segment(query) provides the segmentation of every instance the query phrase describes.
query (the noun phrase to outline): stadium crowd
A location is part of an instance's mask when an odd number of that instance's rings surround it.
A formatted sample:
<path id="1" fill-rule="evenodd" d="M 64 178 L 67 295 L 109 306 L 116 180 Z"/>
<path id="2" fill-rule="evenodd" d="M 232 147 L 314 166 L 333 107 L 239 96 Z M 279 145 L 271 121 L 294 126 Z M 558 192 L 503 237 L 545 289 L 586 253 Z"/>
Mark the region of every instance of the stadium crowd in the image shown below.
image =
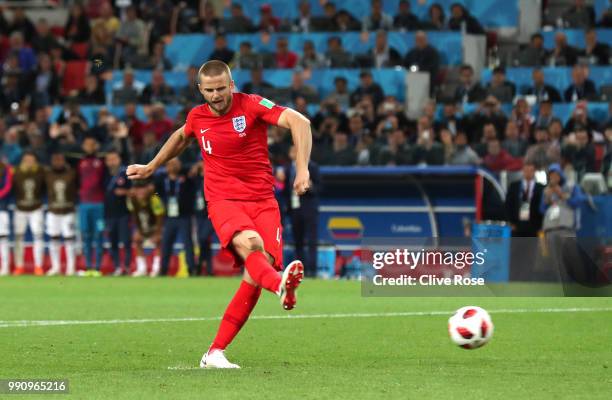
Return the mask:
<path id="1" fill-rule="evenodd" d="M 309 1 L 299 2 L 299 16 L 292 20 L 277 18 L 271 5 L 262 5 L 257 24 L 244 12 L 241 2 L 144 0 L 112 3 L 106 0 L 91 0 L 83 2 L 66 2 L 70 10 L 65 26 L 53 26 L 44 18 L 32 21 L 22 8 L 0 9 L 0 57 L 1 67 L 0 120 L 0 212 L 13 205 L 28 216 L 13 216 L 17 258 L 23 257 L 19 244 L 28 224 L 34 238 L 36 266 L 40 267 L 44 198 L 49 211 L 59 217 L 74 213 L 78 202 L 80 232 L 88 268 L 99 267 L 103 232 L 111 242 L 116 267 L 120 265 L 117 243 L 128 244 L 129 213 L 138 227 L 136 242 L 149 238 L 164 252 L 153 262 L 155 274 L 168 272 L 168 242 L 173 242 L 184 221 L 205 208 L 201 201 L 181 201 L 178 210 L 169 192 L 195 199 L 196 193 L 181 193 L 187 185 L 175 183 L 199 177 L 199 150 L 191 146 L 169 170 L 144 187 L 130 189 L 121 174 L 125 164 L 150 162 L 168 135 L 184 123 L 188 111 L 202 100 L 197 88 L 197 64 L 185 69 L 187 86 L 174 87 L 166 82 L 164 71 L 173 70 L 173 60 L 166 58 L 165 46 L 173 35 L 191 33 L 214 34 L 214 49 L 201 60 L 220 59 L 235 68 L 250 70 L 250 81 L 236 89 L 249 93 L 259 93 L 290 104 L 311 119 L 314 137 L 313 158 L 319 165 L 480 165 L 493 172 L 520 171 L 525 163 L 544 171 L 552 163 L 561 164 L 566 174 L 578 183 L 586 173 L 601 172 L 611 189 L 610 168 L 612 161 L 612 101 L 606 119 L 594 120 L 589 114 L 588 103 L 604 98 L 589 76 L 590 65 L 609 65 L 609 46 L 598 41 L 596 27 L 612 27 L 612 7 L 597 19 L 592 9 L 580 0 L 563 16 L 562 26 L 584 29 L 585 48 L 570 47 L 563 31 L 555 34 L 553 50 L 546 50 L 542 34 L 536 32 L 516 56 L 515 65 L 532 67 L 532 86 L 523 89 L 507 79 L 504 65 L 494 67 L 490 82 L 484 85 L 469 64 L 456 68 L 444 65 L 438 50 L 429 43 L 429 31 L 450 31 L 485 34 L 488 29 L 458 2 L 447 9 L 434 2 L 424 20 L 411 13 L 411 1 L 401 0 L 394 15 L 384 13 L 381 0 L 371 0 L 371 13 L 361 21 L 342 7 L 342 1 L 324 3 L 324 15 L 312 16 Z M 431 73 L 432 97 L 416 120 L 407 117 L 404 104 L 375 81 L 371 70 L 390 67 L 411 68 Z M 318 50 L 311 41 L 305 41 L 301 54 L 290 50 L 287 37 L 279 36 L 274 53 L 256 53 L 247 39 L 236 48 L 229 48 L 226 35 L 235 33 L 256 34 L 265 40 L 272 33 L 298 34 L 306 32 L 328 32 L 326 52 Z M 321 68 L 353 68 L 360 84 L 351 89 L 343 75 L 335 77 L 332 92 L 323 97 L 309 81 L 313 70 Z M 269 132 L 270 157 L 276 169 L 289 165 L 290 136 L 284 129 L 272 127 Z M 53 245 L 48 248 L 57 265 L 59 239 L 71 246 L 76 236 L 72 223 L 47 218 L 47 232 Z M 344 47 L 339 33 L 353 31 L 375 38 L 370 52 L 357 54 Z M 545 83 L 545 66 L 571 66 L 571 85 L 560 89 Z M 388 44 L 388 31 L 415 31 L 415 46 L 403 55 Z M 266 69 L 294 69 L 288 86 L 266 80 Z M 176 229 L 162 245 L 162 229 L 155 216 L 177 218 Z M 574 103 L 572 114 L 565 121 L 552 113 L 556 103 Z M 83 80 L 74 87 L 65 83 L 73 78 L 75 61 L 85 64 Z M 92 124 L 80 110 L 83 105 L 101 105 Z M 55 182 L 63 179 L 71 189 L 58 201 Z M 137 81 L 134 70 L 152 70 L 149 83 Z M 212 232 L 207 224 L 199 235 L 205 246 Z M 111 84 L 112 71 L 123 69 L 122 81 Z M 148 220 L 139 217 L 139 203 L 147 204 Z M 172 119 L 166 110 L 170 104 L 180 105 Z M 0 236 L 9 237 L 8 220 L 0 222 L 8 229 L 0 229 Z M 189 268 L 193 274 L 198 267 L 190 254 Z M 276 173 L 280 189 L 287 174 Z M 204 253 L 198 263 L 211 266 Z M 451 69 L 459 77 L 451 83 Z M 92 260 L 92 249 L 97 249 L 96 261 Z M 128 209 L 126 197 L 135 202 Z M 62 228 L 48 230 L 50 223 Z M 140 258 L 138 271 L 145 271 Z M 476 103 L 468 113 L 465 106 Z"/>

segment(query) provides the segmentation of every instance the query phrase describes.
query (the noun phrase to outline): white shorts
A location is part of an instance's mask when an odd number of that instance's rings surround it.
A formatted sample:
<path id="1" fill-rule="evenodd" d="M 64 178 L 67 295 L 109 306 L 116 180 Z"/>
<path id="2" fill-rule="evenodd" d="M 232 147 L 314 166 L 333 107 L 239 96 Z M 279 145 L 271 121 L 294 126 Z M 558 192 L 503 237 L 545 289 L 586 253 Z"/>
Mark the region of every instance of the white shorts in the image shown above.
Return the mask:
<path id="1" fill-rule="evenodd" d="M 75 213 L 61 214 L 56 214 L 49 211 L 46 215 L 46 232 L 48 236 L 53 237 L 73 238 L 75 235 Z"/>
<path id="2" fill-rule="evenodd" d="M 28 226 L 30 227 L 31 233 L 35 236 L 39 236 L 43 234 L 44 230 L 44 217 L 42 208 L 36 210 L 27 212 L 25 211 L 15 210 L 14 215 L 14 231 L 15 235 L 24 235 Z"/>
<path id="3" fill-rule="evenodd" d="M 7 211 L 0 211 L 0 237 L 5 236 L 9 236 L 10 232 L 9 225 L 9 215 Z"/>

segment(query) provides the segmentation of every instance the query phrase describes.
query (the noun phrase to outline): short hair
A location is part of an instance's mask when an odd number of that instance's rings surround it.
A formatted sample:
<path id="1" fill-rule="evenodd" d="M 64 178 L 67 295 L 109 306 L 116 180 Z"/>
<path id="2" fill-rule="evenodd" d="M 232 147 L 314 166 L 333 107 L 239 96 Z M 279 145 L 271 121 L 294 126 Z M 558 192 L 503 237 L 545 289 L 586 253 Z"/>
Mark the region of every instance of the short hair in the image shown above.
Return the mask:
<path id="1" fill-rule="evenodd" d="M 497 74 L 500 73 L 505 75 L 506 72 L 504 67 L 500 66 L 498 66 L 494 68 L 492 72 L 493 74 Z"/>
<path id="2" fill-rule="evenodd" d="M 473 73 L 474 71 L 473 67 L 469 64 L 464 64 L 460 67 L 460 71 L 462 72 L 468 70 Z"/>
<path id="3" fill-rule="evenodd" d="M 535 39 L 539 39 L 543 40 L 543 35 L 539 33 L 536 33 L 531 36 L 531 41 L 533 41 Z"/>
<path id="4" fill-rule="evenodd" d="M 38 157 L 37 155 L 32 149 L 28 148 L 22 152 L 21 159 L 22 159 L 27 156 L 31 156 L 35 158 L 38 162 Z"/>
<path id="5" fill-rule="evenodd" d="M 210 60 L 201 66 L 198 72 L 198 76 L 202 75 L 211 77 L 214 76 L 222 75 L 223 73 L 227 73 L 231 80 L 231 71 L 229 66 L 225 62 L 218 60 Z"/>

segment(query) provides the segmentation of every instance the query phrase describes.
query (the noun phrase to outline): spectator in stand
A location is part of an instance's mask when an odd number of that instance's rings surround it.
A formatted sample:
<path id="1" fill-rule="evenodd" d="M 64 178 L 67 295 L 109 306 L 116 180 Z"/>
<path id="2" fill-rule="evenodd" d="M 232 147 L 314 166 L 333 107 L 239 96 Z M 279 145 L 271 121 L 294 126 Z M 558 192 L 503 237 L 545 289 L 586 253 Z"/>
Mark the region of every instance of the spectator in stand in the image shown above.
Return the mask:
<path id="1" fill-rule="evenodd" d="M 514 121 L 508 121 L 504 132 L 505 136 L 504 140 L 502 143 L 502 148 L 508 152 L 511 156 L 516 157 L 523 157 L 526 152 L 528 144 L 526 140 L 520 137 L 518 127 Z"/>
<path id="2" fill-rule="evenodd" d="M 195 276 L 200 275 L 195 263 L 192 239 L 192 224 L 195 208 L 196 196 L 195 192 L 197 176 L 189 177 L 181 162 L 178 158 L 173 158 L 166 163 L 166 173 L 157 177 L 156 182 L 156 191 L 164 204 L 166 211 L 166 216 L 162 230 L 161 249 L 162 256 L 161 261 L 161 276 L 168 275 L 170 261 L 175 244 L 180 236 L 185 254 L 185 259 L 190 275 Z"/>
<path id="3" fill-rule="evenodd" d="M 210 60 L 219 60 L 224 62 L 228 65 L 234 57 L 234 51 L 230 49 L 227 45 L 227 41 L 225 35 L 219 34 L 215 37 L 214 48 L 213 52 L 212 52 L 209 57 Z"/>
<path id="4" fill-rule="evenodd" d="M 78 181 L 80 182 L 79 193 L 80 204 L 78 209 L 79 217 L 79 225 L 81 233 L 82 243 L 82 249 L 87 270 L 90 275 L 99 276 L 103 249 L 104 211 L 104 183 L 105 169 L 103 161 L 97 155 L 99 145 L 98 141 L 92 137 L 86 137 L 83 142 L 82 147 L 84 154 L 78 164 Z M 92 250 L 95 250 L 95 261 L 92 265 Z M 95 269 L 91 268 L 94 264 Z"/>
<path id="5" fill-rule="evenodd" d="M 394 18 L 393 24 L 394 28 L 404 31 L 415 31 L 421 28 L 421 24 L 417 16 L 411 12 L 411 8 L 410 1 L 406 0 L 400 0 L 398 6 L 398 10 L 397 14 Z"/>
<path id="6" fill-rule="evenodd" d="M 572 84 L 564 91 L 564 98 L 566 102 L 576 102 L 579 100 L 591 100 L 597 97 L 597 90 L 594 84 L 586 75 L 585 67 L 577 64 L 572 70 Z"/>
<path id="7" fill-rule="evenodd" d="M 551 144 L 549 137 L 549 130 L 545 127 L 537 127 L 535 131 L 535 143 L 529 147 L 525 156 L 525 162 L 532 164 L 539 170 L 544 169 L 553 162 L 559 163 L 561 160 L 559 148 Z"/>
<path id="8" fill-rule="evenodd" d="M 413 156 L 412 163 L 420 166 L 441 165 L 445 164 L 445 155 L 443 146 L 434 140 L 434 132 L 430 129 L 419 131 Z M 431 127 L 431 120 L 429 124 Z"/>
<path id="9" fill-rule="evenodd" d="M 110 245 L 110 251 L 112 260 L 115 267 L 114 276 L 129 274 L 132 250 L 129 222 L 129 213 L 127 207 L 127 195 L 131 185 L 125 173 L 126 169 L 122 162 L 119 152 L 114 149 L 110 149 L 105 156 L 105 163 L 107 170 L 105 178 L 105 194 L 104 207 L 105 227 Z M 121 263 L 119 249 L 119 244 L 123 244 L 124 254 L 123 263 Z"/>
<path id="10" fill-rule="evenodd" d="M 483 163 L 484 166 L 493 172 L 510 171 L 519 171 L 522 167 L 522 159 L 513 157 L 501 147 L 501 145 L 498 139 L 493 139 L 487 142 L 487 153 L 484 158 Z"/>
<path id="11" fill-rule="evenodd" d="M 60 46 L 58 41 L 51 31 L 47 19 L 41 17 L 36 24 L 36 35 L 32 39 L 30 43 L 33 50 L 37 53 L 42 53 L 40 52 L 48 53 L 54 48 Z"/>
<path id="12" fill-rule="evenodd" d="M 124 64 L 128 64 L 132 65 L 147 52 L 146 45 L 146 41 L 147 29 L 144 22 L 138 16 L 136 6 L 128 6 L 125 10 L 125 20 L 122 21 L 116 36 L 117 46 L 115 51 L 119 53 Z"/>
<path id="13" fill-rule="evenodd" d="M 359 74 L 360 80 L 360 85 L 351 94 L 350 101 L 352 106 L 356 104 L 365 96 L 371 96 L 375 110 L 382 101 L 384 97 L 384 92 L 382 88 L 378 83 L 374 82 L 371 72 L 367 71 L 364 71 Z"/>
<path id="14" fill-rule="evenodd" d="M 152 160 L 155 156 L 160 148 L 160 144 L 157 140 L 155 132 L 149 131 L 144 131 L 143 138 L 143 143 L 142 150 L 136 160 L 140 164 L 146 164 Z"/>
<path id="15" fill-rule="evenodd" d="M 516 93 L 516 87 L 513 83 L 506 80 L 506 75 L 504 67 L 494 67 L 492 74 L 491 82 L 487 85 L 486 90 L 487 96 L 493 96 L 497 98 L 500 102 L 505 103 L 509 103 L 513 100 Z"/>
<path id="16" fill-rule="evenodd" d="M 460 68 L 460 77 L 461 85 L 456 89 L 455 96 L 455 101 L 457 102 L 466 103 L 479 102 L 485 99 L 486 93 L 478 81 L 474 81 L 474 71 L 471 65 L 465 65 Z"/>
<path id="17" fill-rule="evenodd" d="M 163 39 L 163 37 L 171 33 L 171 21 L 173 16 L 177 11 L 180 6 L 176 7 L 173 1 L 167 0 L 148 0 L 140 2 L 140 10 L 143 21 L 150 27 L 149 36 L 149 43 L 152 44 L 156 43 Z"/>
<path id="18" fill-rule="evenodd" d="M 549 52 L 544 48 L 544 41 L 543 37 L 540 33 L 536 33 L 531 36 L 530 42 L 528 46 L 521 50 L 518 56 L 518 61 L 521 66 L 530 66 L 539 67 L 546 64 L 547 60 L 549 56 Z"/>
<path id="19" fill-rule="evenodd" d="M 608 65 L 610 56 L 610 48 L 606 43 L 598 42 L 597 37 L 597 33 L 595 29 L 591 28 L 585 32 L 585 49 L 582 50 L 579 55 L 582 57 L 588 58 L 588 63 L 595 65 Z"/>
<path id="20" fill-rule="evenodd" d="M 608 105 L 608 112 L 607 119 L 600 125 L 599 129 L 602 133 L 603 132 L 608 128 L 612 127 L 612 101 L 610 101 Z"/>
<path id="21" fill-rule="evenodd" d="M 80 3 L 75 3 L 72 7 L 64 29 L 64 38 L 69 44 L 78 43 L 83 43 L 88 42 L 91 36 L 91 30 L 89 18 L 87 16 L 83 7 Z"/>
<path id="22" fill-rule="evenodd" d="M 604 11 L 598 25 L 599 27 L 608 28 L 612 28 L 612 4 L 609 4 L 608 8 Z"/>
<path id="23" fill-rule="evenodd" d="M 563 20 L 565 28 L 570 28 L 587 29 L 593 27 L 595 24 L 595 12 L 593 6 L 587 5 L 585 0 L 575 0 L 575 4 L 563 13 Z"/>
<path id="24" fill-rule="evenodd" d="M 444 128 L 449 130 L 454 137 L 459 131 L 463 131 L 465 127 L 463 119 L 457 109 L 457 105 L 451 101 L 443 104 L 442 113 L 441 118 L 435 120 L 434 126 L 436 131 Z"/>
<path id="25" fill-rule="evenodd" d="M 531 114 L 531 110 L 529 105 L 525 98 L 521 98 L 523 97 L 517 99 L 510 118 L 516 125 L 518 129 L 520 137 L 528 142 L 531 141 L 532 130 L 534 125 L 535 119 Z"/>
<path id="26" fill-rule="evenodd" d="M 415 35 L 415 47 L 410 50 L 405 56 L 403 62 L 404 67 L 409 68 L 416 66 L 419 71 L 430 72 L 430 81 L 433 82 L 437 75 L 440 63 L 438 51 L 432 46 L 428 42 L 427 34 L 423 31 L 418 31 Z"/>
<path id="27" fill-rule="evenodd" d="M 543 70 L 539 68 L 535 68 L 532 72 L 532 76 L 533 86 L 527 89 L 525 93 L 527 95 L 532 95 L 536 96 L 536 102 L 541 103 L 547 101 L 557 103 L 562 101 L 561 97 L 557 89 L 551 85 L 545 84 L 545 78 Z"/>
<path id="28" fill-rule="evenodd" d="M 105 94 L 103 86 L 99 82 L 97 76 L 93 75 L 87 75 L 85 79 L 85 87 L 78 92 L 78 99 L 81 104 L 105 104 L 106 102 Z"/>
<path id="29" fill-rule="evenodd" d="M 52 65 L 50 56 L 45 53 L 40 53 L 38 57 L 38 66 L 33 85 L 33 92 L 31 98 L 32 104 L 34 108 L 39 108 L 48 106 L 54 104 L 59 100 L 60 94 L 60 79 Z"/>
<path id="30" fill-rule="evenodd" d="M 252 69 L 250 73 L 251 80 L 243 85 L 242 92 L 251 94 L 254 93 L 258 93 L 265 92 L 265 90 L 273 87 L 272 85 L 263 79 L 263 71 L 260 69 Z"/>
<path id="31" fill-rule="evenodd" d="M 330 100 L 336 102 L 344 109 L 348 109 L 350 102 L 350 94 L 348 90 L 348 83 L 345 77 L 339 76 L 334 77 L 334 90 L 331 91 L 326 100 Z"/>
<path id="32" fill-rule="evenodd" d="M 202 103 L 203 99 L 201 94 L 198 89 L 198 82 L 197 77 L 198 69 L 196 66 L 190 65 L 186 72 L 187 78 L 187 85 L 180 88 L 177 97 L 178 102 L 185 104 L 190 106 Z"/>
<path id="33" fill-rule="evenodd" d="M 551 122 L 548 127 L 550 144 L 551 148 L 555 148 L 555 152 L 556 150 L 560 155 L 561 148 L 561 144 L 563 132 L 563 125 L 560 119 L 554 118 Z"/>
<path id="34" fill-rule="evenodd" d="M 292 76 L 292 80 L 291 85 L 289 88 L 292 102 L 295 102 L 298 97 L 302 97 L 306 99 L 310 103 L 314 103 L 318 101 L 318 94 L 317 90 L 314 86 L 310 85 L 304 83 L 304 78 L 302 70 L 296 70 Z"/>
<path id="35" fill-rule="evenodd" d="M 280 19 L 273 14 L 272 7 L 268 4 L 263 4 L 260 9 L 260 23 L 258 27 L 259 31 L 270 32 L 278 32 L 280 27 Z"/>
<path id="36" fill-rule="evenodd" d="M 23 38 L 26 43 L 30 43 L 36 35 L 36 30 L 34 25 L 31 21 L 27 16 L 23 7 L 17 7 L 12 9 L 13 13 L 11 22 L 8 27 L 7 33 L 11 35 L 16 32 L 20 32 Z"/>
<path id="37" fill-rule="evenodd" d="M 402 165 L 407 165 L 413 163 L 413 158 L 407 140 L 405 133 L 400 129 L 395 128 L 389 129 L 385 128 L 385 133 L 382 138 L 386 140 L 386 144 L 381 147 L 379 151 L 376 152 L 372 158 L 374 158 L 377 165 L 389 166 Z"/>
<path id="38" fill-rule="evenodd" d="M 121 25 L 121 21 L 115 15 L 112 7 L 109 1 L 104 1 L 99 8 L 99 15 L 93 22 L 92 28 L 101 27 L 113 39 L 118 32 Z"/>
<path id="39" fill-rule="evenodd" d="M 448 22 L 448 26 L 449 30 L 454 31 L 464 31 L 470 34 L 478 34 L 476 35 L 486 34 L 483 28 L 477 19 L 471 15 L 467 9 L 463 5 L 456 3 L 451 6 L 451 16 Z"/>
<path id="40" fill-rule="evenodd" d="M 16 56 L 18 60 L 18 65 L 21 72 L 26 73 L 34 70 L 37 62 L 36 55 L 30 47 L 25 46 L 24 42 L 24 38 L 21 32 L 16 31 L 11 34 L 10 39 L 10 52 Z"/>
<path id="41" fill-rule="evenodd" d="M 605 136 L 606 140 L 605 149 L 605 154 L 601 165 L 601 169 L 603 177 L 607 185 L 609 194 L 612 190 L 612 127 L 605 128 Z"/>
<path id="42" fill-rule="evenodd" d="M 371 0 L 371 10 L 369 14 L 363 18 L 362 29 L 365 31 L 390 30 L 393 28 L 393 19 L 387 14 L 383 12 L 383 7 L 382 0 Z"/>
<path id="43" fill-rule="evenodd" d="M 557 32 L 555 35 L 555 46 L 553 50 L 549 54 L 548 60 L 548 64 L 552 66 L 559 66 L 561 65 L 572 66 L 576 64 L 579 51 L 575 48 L 571 46 L 567 43 L 567 35 L 563 32 Z"/>
<path id="44" fill-rule="evenodd" d="M 464 119 L 464 125 L 466 128 L 466 132 L 470 137 L 470 143 L 475 143 L 480 142 L 484 131 L 484 126 L 488 124 L 493 124 L 496 136 L 497 138 L 497 132 L 504 132 L 508 119 L 502 109 L 501 104 L 495 97 L 489 96 L 483 101 L 478 109 L 472 114 L 468 114 Z"/>
<path id="45" fill-rule="evenodd" d="M 325 56 L 329 67 L 334 68 L 350 68 L 353 64 L 353 56 L 343 48 L 342 41 L 339 36 L 333 36 L 328 38 L 328 47 Z"/>
<path id="46" fill-rule="evenodd" d="M 298 10 L 299 16 L 294 19 L 292 26 L 292 32 L 300 32 L 307 33 L 312 30 L 312 19 L 310 2 L 307 0 L 303 0 L 299 2 Z"/>
<path id="47" fill-rule="evenodd" d="M 453 151 L 448 161 L 448 165 L 480 165 L 481 160 L 477 153 L 468 145 L 468 138 L 465 132 L 459 130 L 454 137 L 454 144 Z"/>
<path id="48" fill-rule="evenodd" d="M 157 69 L 152 72 L 151 79 L 151 83 L 145 86 L 145 87 L 140 98 L 141 103 L 147 104 L 158 103 L 171 104 L 174 100 L 174 90 L 170 86 L 166 84 L 164 75 L 162 70 Z"/>
<path id="49" fill-rule="evenodd" d="M 240 43 L 238 52 L 235 52 L 234 57 L 232 61 L 232 68 L 246 69 L 253 70 L 251 69 L 262 68 L 262 61 L 260 56 L 252 51 L 252 45 L 249 41 L 244 41 Z"/>
<path id="50" fill-rule="evenodd" d="M 552 102 L 548 101 L 542 101 L 539 106 L 539 110 L 533 126 L 539 127 L 543 127 L 547 128 L 552 122 L 554 118 L 553 111 L 553 107 Z"/>
<path id="51" fill-rule="evenodd" d="M 149 121 L 145 124 L 144 131 L 147 132 L 153 132 L 157 141 L 159 142 L 166 139 L 166 138 L 172 131 L 174 125 L 172 120 L 167 117 L 164 105 L 163 103 L 154 103 L 151 107 L 149 113 L 148 111 Z"/>
<path id="52" fill-rule="evenodd" d="M 346 10 L 343 9 L 338 11 L 332 21 L 332 28 L 330 31 L 344 32 L 355 31 L 360 31 L 363 25 L 356 19 Z M 326 4 L 331 4 L 330 2 Z"/>
<path id="53" fill-rule="evenodd" d="M 19 133 L 17 127 L 12 127 L 5 131 L 3 128 L 4 136 L 3 141 L 0 141 L 0 160 L 5 160 L 10 165 L 14 166 L 18 165 L 23 153 L 23 149 L 19 143 Z M 4 125 L 4 121 L 2 124 Z"/>
<path id="54" fill-rule="evenodd" d="M 316 51 L 314 44 L 311 40 L 305 40 L 303 48 L 303 54 L 299 61 L 299 66 L 305 69 L 318 69 L 326 67 L 326 61 L 324 56 Z"/>
<path id="55" fill-rule="evenodd" d="M 198 10 L 199 18 L 197 19 L 197 23 L 192 24 L 189 28 L 190 32 L 197 33 L 203 33 L 211 35 L 216 35 L 219 31 L 220 23 L 220 19 L 217 15 L 214 5 L 209 1 L 203 2 L 203 7 L 199 5 Z"/>
<path id="56" fill-rule="evenodd" d="M 476 152 L 479 156 L 484 158 L 488 151 L 488 145 L 490 141 L 494 140 L 498 140 L 498 132 L 495 125 L 489 121 L 483 126 L 482 131 L 482 136 L 478 143 L 474 143 L 473 147 Z"/>
<path id="57" fill-rule="evenodd" d="M 580 128 L 586 128 L 590 135 L 597 128 L 597 124 L 594 120 L 589 117 L 588 113 L 587 102 L 585 101 L 578 101 L 576 106 L 571 116 L 568 120 L 564 128 L 564 135 L 567 135 L 573 133 Z"/>
<path id="58" fill-rule="evenodd" d="M 588 131 L 584 128 L 580 128 L 576 130 L 574 137 L 570 136 L 567 141 L 566 145 L 563 146 L 561 154 L 562 158 L 571 164 L 576 174 L 576 182 L 580 182 L 585 173 L 596 172 L 595 165 L 595 150 L 590 138 Z"/>
<path id="59" fill-rule="evenodd" d="M 124 115 L 122 120 L 126 125 L 128 129 L 128 136 L 131 141 L 131 146 L 135 151 L 136 155 L 140 154 L 142 148 L 145 123 L 139 119 L 137 115 L 137 109 L 135 103 L 127 103 L 124 107 Z"/>
<path id="60" fill-rule="evenodd" d="M 386 68 L 401 65 L 401 56 L 397 50 L 392 47 L 390 47 L 387 39 L 387 35 L 386 31 L 380 30 L 376 32 L 375 44 L 371 51 L 371 56 L 374 68 Z"/>
<path id="61" fill-rule="evenodd" d="M 286 37 L 279 37 L 276 44 L 275 62 L 276 68 L 283 69 L 290 69 L 295 67 L 297 63 L 298 59 L 297 54 L 289 50 L 289 45 L 288 41 Z"/>
<path id="62" fill-rule="evenodd" d="M 348 140 L 348 136 L 346 132 L 342 131 L 339 131 L 334 134 L 333 139 L 333 143 L 331 159 L 329 163 L 331 165 L 346 166 L 350 166 L 356 164 L 356 154 L 354 148 L 350 144 Z"/>
<path id="63" fill-rule="evenodd" d="M 230 29 L 227 30 L 234 33 L 249 33 L 254 31 L 255 29 L 252 22 L 250 18 L 244 15 L 244 12 L 241 4 L 236 2 L 231 4 L 230 11 L 231 16 L 227 22 L 228 22 Z"/>
<path id="64" fill-rule="evenodd" d="M 446 30 L 446 19 L 444 11 L 440 4 L 435 3 L 430 6 L 428 13 L 428 20 L 421 21 L 421 29 L 425 31 L 442 31 Z"/>
<path id="65" fill-rule="evenodd" d="M 150 56 L 142 58 L 136 65 L 139 69 L 147 69 L 152 70 L 159 69 L 168 71 L 172 69 L 172 64 L 168 58 L 164 55 L 165 49 L 165 44 L 161 41 L 157 41 L 154 45 Z"/>

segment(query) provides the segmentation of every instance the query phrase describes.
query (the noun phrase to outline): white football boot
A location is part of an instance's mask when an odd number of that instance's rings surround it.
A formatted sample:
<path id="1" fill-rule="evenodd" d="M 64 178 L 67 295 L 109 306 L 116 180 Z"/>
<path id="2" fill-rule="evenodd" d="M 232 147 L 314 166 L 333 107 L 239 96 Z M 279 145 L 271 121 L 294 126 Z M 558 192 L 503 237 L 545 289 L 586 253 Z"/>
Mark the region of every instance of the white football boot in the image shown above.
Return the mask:
<path id="1" fill-rule="evenodd" d="M 200 362 L 200 368 L 213 369 L 240 369 L 239 365 L 229 362 L 225 356 L 224 351 L 219 349 L 215 349 L 204 354 Z"/>

